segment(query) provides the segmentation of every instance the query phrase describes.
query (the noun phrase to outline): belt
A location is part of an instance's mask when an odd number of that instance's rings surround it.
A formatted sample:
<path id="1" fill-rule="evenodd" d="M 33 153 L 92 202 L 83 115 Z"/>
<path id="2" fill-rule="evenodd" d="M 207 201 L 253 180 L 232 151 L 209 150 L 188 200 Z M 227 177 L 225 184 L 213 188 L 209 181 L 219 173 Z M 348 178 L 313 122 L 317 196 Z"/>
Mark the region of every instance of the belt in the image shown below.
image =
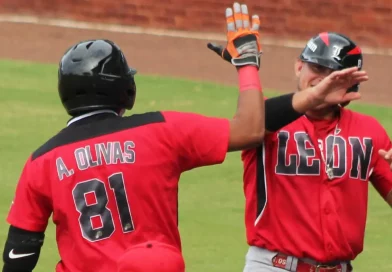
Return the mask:
<path id="1" fill-rule="evenodd" d="M 342 264 L 333 265 L 319 264 L 311 264 L 304 261 L 300 259 L 298 259 L 297 265 L 296 272 L 342 272 L 343 268 Z M 286 269 L 286 265 L 288 257 L 282 254 L 278 254 L 273 258 L 272 262 L 274 267 L 283 268 L 281 269 Z M 352 269 L 350 265 L 348 263 L 347 268 L 347 272 L 352 271 Z M 291 271 L 290 268 L 289 271 Z"/>

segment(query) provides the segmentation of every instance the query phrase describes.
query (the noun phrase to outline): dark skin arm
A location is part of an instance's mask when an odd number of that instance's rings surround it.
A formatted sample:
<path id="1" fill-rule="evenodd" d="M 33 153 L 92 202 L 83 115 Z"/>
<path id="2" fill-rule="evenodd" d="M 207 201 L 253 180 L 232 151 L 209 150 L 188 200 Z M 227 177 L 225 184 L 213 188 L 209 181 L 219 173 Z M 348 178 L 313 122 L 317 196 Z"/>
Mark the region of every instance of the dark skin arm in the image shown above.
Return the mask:
<path id="1" fill-rule="evenodd" d="M 238 99 L 238 104 L 236 113 L 234 117 L 230 122 L 230 134 L 228 151 L 236 151 L 256 147 L 262 143 L 264 136 L 264 100 L 263 93 L 258 90 L 249 90 L 240 92 Z"/>
<path id="2" fill-rule="evenodd" d="M 260 65 L 260 57 L 261 47 L 259 33 L 258 33 L 260 21 L 257 15 L 252 16 L 250 20 L 247 6 L 234 3 L 233 8 L 226 8 L 227 38 L 227 43 L 226 48 L 209 43 L 208 48 L 212 50 L 225 60 L 236 66 L 240 88 L 235 116 L 230 121 L 230 132 L 228 148 L 228 152 L 241 150 L 255 147 L 261 144 L 264 138 L 265 124 L 264 115 L 264 99 L 262 91 L 258 72 Z"/>

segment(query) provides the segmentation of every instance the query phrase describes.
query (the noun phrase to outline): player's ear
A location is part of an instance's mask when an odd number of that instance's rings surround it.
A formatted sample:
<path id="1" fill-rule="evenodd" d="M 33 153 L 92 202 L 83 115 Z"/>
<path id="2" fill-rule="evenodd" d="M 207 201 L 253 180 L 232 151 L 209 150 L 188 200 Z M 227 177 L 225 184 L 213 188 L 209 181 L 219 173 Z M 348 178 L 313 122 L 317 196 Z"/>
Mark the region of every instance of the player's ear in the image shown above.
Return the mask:
<path id="1" fill-rule="evenodd" d="M 295 69 L 295 73 L 296 77 L 300 77 L 299 76 L 303 68 L 303 64 L 305 64 L 299 59 L 298 58 L 295 62 L 294 69 Z"/>

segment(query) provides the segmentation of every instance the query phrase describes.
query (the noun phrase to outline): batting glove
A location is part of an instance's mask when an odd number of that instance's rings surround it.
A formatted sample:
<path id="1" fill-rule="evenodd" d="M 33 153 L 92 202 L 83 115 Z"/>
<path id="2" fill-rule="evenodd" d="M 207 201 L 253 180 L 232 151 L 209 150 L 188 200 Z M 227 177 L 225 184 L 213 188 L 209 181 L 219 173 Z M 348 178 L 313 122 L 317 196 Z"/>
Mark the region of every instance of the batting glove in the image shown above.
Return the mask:
<path id="1" fill-rule="evenodd" d="M 239 67 L 247 65 L 255 65 L 259 70 L 260 64 L 260 56 L 262 53 L 259 31 L 260 21 L 257 15 L 252 15 L 252 26 L 250 27 L 249 15 L 247 5 L 244 4 L 234 3 L 233 8 L 227 8 L 226 11 L 227 33 L 227 44 L 225 48 L 222 46 L 212 43 L 208 43 L 208 48 L 212 50 L 222 57 L 225 60 L 233 64 L 234 66 Z"/>

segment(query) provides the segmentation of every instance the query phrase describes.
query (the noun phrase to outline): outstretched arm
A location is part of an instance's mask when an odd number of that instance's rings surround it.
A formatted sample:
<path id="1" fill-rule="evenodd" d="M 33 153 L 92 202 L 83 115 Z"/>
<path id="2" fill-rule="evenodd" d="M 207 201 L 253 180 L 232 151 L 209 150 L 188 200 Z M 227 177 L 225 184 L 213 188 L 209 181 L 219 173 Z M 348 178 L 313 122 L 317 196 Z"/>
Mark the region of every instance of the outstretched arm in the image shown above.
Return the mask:
<path id="1" fill-rule="evenodd" d="M 258 15 L 254 15 L 250 23 L 249 15 L 247 6 L 234 3 L 233 8 L 226 8 L 227 36 L 227 45 L 224 47 L 210 43 L 207 46 L 216 53 L 223 59 L 229 62 L 236 67 L 238 75 L 239 87 L 239 92 L 237 108 L 234 118 L 230 122 L 230 133 L 228 147 L 228 151 L 236 151 L 254 147 L 260 145 L 264 137 L 264 98 L 258 72 L 260 65 L 261 44 L 258 30 L 260 23 Z"/>
<path id="2" fill-rule="evenodd" d="M 315 108 L 323 104 L 327 104 L 336 105 L 341 104 L 358 99 L 361 97 L 359 93 L 347 93 L 347 89 L 351 86 L 368 80 L 368 77 L 366 71 L 358 71 L 356 66 L 339 71 L 334 72 L 324 79 L 316 86 L 297 92 L 279 96 L 268 99 L 265 102 L 265 123 L 267 132 L 273 132 L 278 130 L 299 118 L 306 112 Z"/>

